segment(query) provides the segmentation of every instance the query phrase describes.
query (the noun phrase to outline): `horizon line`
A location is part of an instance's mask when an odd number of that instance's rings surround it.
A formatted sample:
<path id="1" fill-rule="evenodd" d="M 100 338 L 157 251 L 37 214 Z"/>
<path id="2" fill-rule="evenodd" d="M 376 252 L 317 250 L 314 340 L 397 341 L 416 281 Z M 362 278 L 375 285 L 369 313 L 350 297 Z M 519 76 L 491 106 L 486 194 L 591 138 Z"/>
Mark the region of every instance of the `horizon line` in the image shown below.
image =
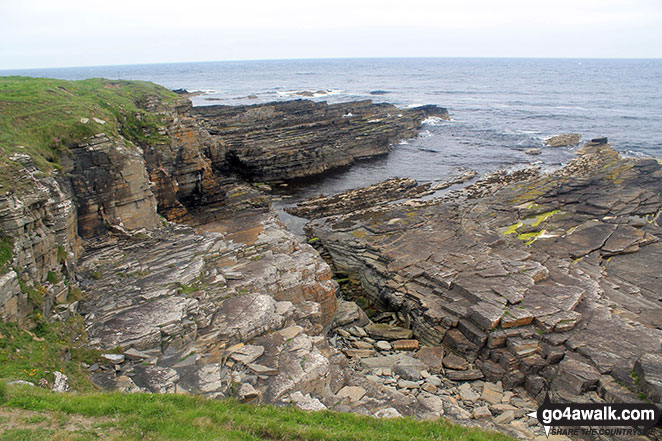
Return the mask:
<path id="1" fill-rule="evenodd" d="M 188 61 L 172 61 L 122 64 L 80 65 L 52 66 L 32 67 L 10 68 L 0 68 L 0 72 L 7 71 L 19 71 L 61 69 L 92 68 L 122 67 L 129 66 L 168 65 L 175 64 L 193 64 L 246 62 L 311 61 L 352 60 L 427 60 L 436 59 L 493 60 L 607 60 L 638 60 L 647 61 L 662 60 L 662 57 L 547 57 L 541 56 L 537 57 L 519 56 L 421 56 L 417 57 L 405 56 L 390 56 L 386 57 L 321 57 L 299 58 L 267 58 L 245 59 L 206 60 Z"/>

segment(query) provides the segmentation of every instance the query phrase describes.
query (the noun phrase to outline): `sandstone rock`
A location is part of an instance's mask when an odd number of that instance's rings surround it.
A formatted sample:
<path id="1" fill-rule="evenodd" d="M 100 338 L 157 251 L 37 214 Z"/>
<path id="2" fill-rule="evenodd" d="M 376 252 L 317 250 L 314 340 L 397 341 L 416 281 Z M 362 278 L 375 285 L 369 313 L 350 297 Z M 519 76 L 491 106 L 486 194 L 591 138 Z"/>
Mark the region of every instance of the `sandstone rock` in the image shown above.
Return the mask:
<path id="1" fill-rule="evenodd" d="M 345 354 L 349 357 L 364 358 L 372 357 L 377 353 L 372 349 L 346 349 L 344 350 Z"/>
<path id="2" fill-rule="evenodd" d="M 469 316 L 472 320 L 484 329 L 490 330 L 496 327 L 499 323 L 504 312 L 503 308 L 487 302 L 481 302 L 470 307 L 471 312 Z"/>
<path id="3" fill-rule="evenodd" d="M 509 410 L 502 413 L 496 417 L 493 420 L 495 424 L 507 424 L 511 423 L 514 419 L 514 412 L 510 410 Z"/>
<path id="4" fill-rule="evenodd" d="M 530 155 L 540 155 L 542 152 L 542 150 L 538 148 L 527 148 L 524 152 L 525 154 Z"/>
<path id="5" fill-rule="evenodd" d="M 485 382 L 483 386 L 482 395 L 481 393 L 480 399 L 492 405 L 496 404 L 501 403 L 503 396 L 501 387 L 493 383 Z"/>
<path id="6" fill-rule="evenodd" d="M 381 351 L 390 351 L 392 348 L 391 344 L 388 342 L 383 340 L 379 340 L 381 341 L 378 341 L 374 344 L 375 348 Z"/>
<path id="7" fill-rule="evenodd" d="M 433 413 L 437 416 L 440 416 L 444 414 L 444 404 L 443 400 L 439 397 L 433 395 L 429 396 L 422 395 L 418 397 L 418 402 L 422 405 L 429 411 Z"/>
<path id="8" fill-rule="evenodd" d="M 412 337 L 413 333 L 411 330 L 389 325 L 383 324 L 372 324 L 366 327 L 365 330 L 371 337 L 376 339 L 391 340 L 408 339 Z"/>
<path id="9" fill-rule="evenodd" d="M 264 347 L 260 346 L 252 345 L 243 345 L 242 347 L 232 352 L 230 356 L 233 360 L 241 362 L 247 365 L 252 363 L 256 361 L 265 352 Z"/>
<path id="10" fill-rule="evenodd" d="M 478 419 L 486 418 L 490 418 L 492 417 L 492 413 L 490 411 L 488 406 L 481 406 L 474 409 L 472 414 L 473 418 Z"/>
<path id="11" fill-rule="evenodd" d="M 129 348 L 128 350 L 124 351 L 123 355 L 126 357 L 130 359 L 141 360 L 145 360 L 150 358 L 151 356 L 148 354 L 144 352 L 138 350 L 134 348 Z"/>
<path id="12" fill-rule="evenodd" d="M 573 145 L 577 145 L 581 139 L 581 135 L 573 133 L 567 134 L 557 135 L 547 139 L 544 141 L 545 145 L 552 147 L 564 147 Z"/>
<path id="13" fill-rule="evenodd" d="M 339 399 L 348 398 L 352 402 L 358 401 L 366 394 L 366 390 L 364 388 L 357 386 L 344 386 L 336 395 Z"/>
<path id="14" fill-rule="evenodd" d="M 434 373 L 438 373 L 442 371 L 443 367 L 444 352 L 443 348 L 437 347 L 423 347 L 416 352 L 415 357 L 423 362 L 427 366 L 428 370 Z"/>
<path id="15" fill-rule="evenodd" d="M 399 364 L 394 367 L 393 372 L 406 380 L 414 381 L 418 381 L 422 379 L 421 374 L 419 370 L 413 367 Z"/>
<path id="16" fill-rule="evenodd" d="M 138 393 L 142 390 L 127 376 L 119 376 L 116 380 L 116 387 L 118 391 L 125 393 Z"/>
<path id="17" fill-rule="evenodd" d="M 339 300 L 332 326 L 334 328 L 354 323 L 359 326 L 366 326 L 369 322 L 369 320 L 361 308 L 354 302 Z"/>
<path id="18" fill-rule="evenodd" d="M 396 340 L 392 342 L 392 346 L 394 350 L 399 351 L 414 351 L 419 348 L 419 344 L 418 340 L 408 339 L 402 340 Z"/>
<path id="19" fill-rule="evenodd" d="M 477 369 L 471 369 L 458 371 L 450 369 L 446 371 L 446 377 L 451 380 L 456 381 L 469 381 L 476 380 L 480 379 L 484 377 L 481 371 Z"/>
<path id="20" fill-rule="evenodd" d="M 444 356 L 443 361 L 443 366 L 449 369 L 456 370 L 467 370 L 469 366 L 468 360 L 451 353 Z"/>
<path id="21" fill-rule="evenodd" d="M 410 380 L 400 379 L 401 380 L 397 380 L 397 384 L 398 388 L 403 389 L 416 389 L 420 386 L 418 382 Z"/>
<path id="22" fill-rule="evenodd" d="M 460 396 L 463 401 L 474 402 L 478 400 L 480 396 L 479 394 L 474 391 L 469 383 L 464 383 L 458 388 L 460 392 Z"/>
<path id="23" fill-rule="evenodd" d="M 123 363 L 125 359 L 125 355 L 119 354 L 102 354 L 101 357 L 106 360 L 111 362 L 112 363 L 118 364 Z"/>
<path id="24" fill-rule="evenodd" d="M 419 370 L 423 370 L 427 367 L 421 361 L 410 356 L 404 353 L 399 353 L 383 356 L 373 357 L 361 359 L 361 364 L 367 369 L 372 369 L 383 368 L 391 370 L 395 368 L 396 365 L 411 367 Z"/>
<path id="25" fill-rule="evenodd" d="M 429 116 L 448 118 L 447 110 L 433 106 L 427 106 L 410 110 L 400 109 L 388 104 L 373 104 L 369 101 L 328 105 L 310 101 L 296 100 L 249 106 L 203 106 L 192 108 L 191 112 L 200 118 L 211 135 L 221 144 L 227 146 L 227 157 L 232 157 L 236 172 L 263 182 L 314 175 L 335 167 L 348 165 L 359 159 L 370 157 L 388 152 L 392 143 L 415 136 L 422 120 Z M 327 147 L 331 145 L 342 145 L 341 149 Z M 342 117 L 352 113 L 351 119 Z"/>
<path id="26" fill-rule="evenodd" d="M 179 374 L 174 369 L 163 367 L 138 365 L 134 367 L 133 374 L 131 378 L 136 385 L 142 389 L 144 389 L 154 393 L 175 393 L 176 384 L 180 378 Z"/>

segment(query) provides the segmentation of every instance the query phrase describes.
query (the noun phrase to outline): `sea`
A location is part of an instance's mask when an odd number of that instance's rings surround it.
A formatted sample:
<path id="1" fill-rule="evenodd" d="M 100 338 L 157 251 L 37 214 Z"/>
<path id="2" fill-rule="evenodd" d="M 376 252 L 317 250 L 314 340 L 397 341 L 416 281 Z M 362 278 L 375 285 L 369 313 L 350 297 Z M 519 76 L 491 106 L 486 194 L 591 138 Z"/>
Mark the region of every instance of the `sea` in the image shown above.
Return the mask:
<path id="1" fill-rule="evenodd" d="M 447 107 L 452 120 L 446 122 L 433 117 L 425 121 L 418 136 L 395 145 L 390 154 L 311 179 L 289 188 L 279 208 L 314 195 L 329 194 L 378 182 L 393 177 L 412 177 L 422 183 L 446 179 L 466 169 L 475 169 L 481 174 L 499 169 L 511 170 L 535 165 L 549 169 L 557 168 L 571 159 L 577 147 L 557 148 L 543 147 L 544 138 L 563 133 L 579 133 L 586 140 L 596 137 L 608 137 L 611 144 L 624 155 L 642 157 L 662 157 L 662 59 L 517 59 L 416 58 L 412 59 L 326 59 L 204 62 L 0 71 L 0 75 L 22 75 L 73 80 L 94 77 L 152 81 L 168 88 L 200 93 L 192 98 L 194 106 L 253 104 L 304 98 L 332 103 L 369 99 L 375 102 L 388 102 L 403 108 L 431 104 Z M 525 155 L 525 149 L 542 148 L 542 155 Z"/>

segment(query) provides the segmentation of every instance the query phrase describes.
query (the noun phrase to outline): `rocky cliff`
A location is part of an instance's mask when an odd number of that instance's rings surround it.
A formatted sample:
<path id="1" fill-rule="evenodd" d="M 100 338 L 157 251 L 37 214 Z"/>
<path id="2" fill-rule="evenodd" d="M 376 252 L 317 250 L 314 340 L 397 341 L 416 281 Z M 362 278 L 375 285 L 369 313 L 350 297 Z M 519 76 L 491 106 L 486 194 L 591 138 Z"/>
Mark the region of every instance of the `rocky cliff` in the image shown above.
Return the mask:
<path id="1" fill-rule="evenodd" d="M 656 159 L 623 159 L 601 139 L 583 146 L 576 158 L 556 173 L 541 176 L 535 169 L 506 174 L 498 173 L 438 200 L 411 200 L 314 220 L 307 227 L 337 268 L 354 276 L 377 309 L 400 313 L 402 325 L 411 329 L 416 338 L 429 345 L 440 346 L 465 360 L 445 371 L 448 378 L 500 380 L 507 390 L 522 386 L 541 401 L 547 389 L 562 400 L 637 401 L 637 394 L 645 394 L 651 401 L 661 402 L 660 371 L 652 362 L 662 355 L 662 332 L 659 264 L 662 260 L 659 238 L 662 234 L 662 167 Z"/>
<path id="2" fill-rule="evenodd" d="M 215 155 L 214 166 L 218 168 L 231 168 L 245 177 L 255 181 L 275 181 L 311 176 L 337 167 L 349 165 L 359 160 L 387 153 L 395 142 L 416 136 L 421 123 L 424 119 L 433 116 L 448 120 L 448 110 L 434 106 L 426 106 L 410 109 L 399 109 L 389 104 L 377 104 L 367 101 L 333 104 L 301 100 L 246 106 L 206 106 L 192 109 L 192 114 L 198 116 L 209 132 L 225 146 L 225 155 Z"/>
<path id="3" fill-rule="evenodd" d="M 310 245 L 302 243 L 280 223 L 261 187 L 247 184 L 242 177 L 282 180 L 311 175 L 388 151 L 392 143 L 414 135 L 422 120 L 429 116 L 448 117 L 445 109 L 429 107 L 407 110 L 366 102 L 331 105 L 301 101 L 247 107 L 191 109 L 189 101 L 174 98 L 161 90 L 126 91 L 133 83 L 102 81 L 104 111 L 71 114 L 69 130 L 79 134 L 45 152 L 51 162 L 45 168 L 39 148 L 30 144 L 24 153 L 7 154 L 8 185 L 0 203 L 0 224 L 7 261 L 2 263 L 0 310 L 3 319 L 29 326 L 37 311 L 49 320 L 63 320 L 77 313 L 83 316 L 90 346 L 105 351 L 123 349 L 121 354 L 106 354 L 104 361 L 89 367 L 95 384 L 127 391 L 188 392 L 214 396 L 239 395 L 242 399 L 279 403 L 297 402 L 301 407 L 322 408 L 344 401 L 372 413 L 398 403 L 405 414 L 421 407 L 405 396 L 394 397 L 374 385 L 365 385 L 375 402 L 359 402 L 346 394 L 366 380 L 347 369 L 347 358 L 324 337 L 335 321 L 337 283 L 332 280 L 330 268 Z M 78 83 L 44 84 L 45 93 L 60 97 L 81 94 Z M 133 97 L 115 106 L 106 89 Z M 72 289 L 86 291 L 84 299 L 71 295 Z M 158 215 L 189 225 L 169 224 Z M 93 94 L 90 106 L 100 105 Z"/>

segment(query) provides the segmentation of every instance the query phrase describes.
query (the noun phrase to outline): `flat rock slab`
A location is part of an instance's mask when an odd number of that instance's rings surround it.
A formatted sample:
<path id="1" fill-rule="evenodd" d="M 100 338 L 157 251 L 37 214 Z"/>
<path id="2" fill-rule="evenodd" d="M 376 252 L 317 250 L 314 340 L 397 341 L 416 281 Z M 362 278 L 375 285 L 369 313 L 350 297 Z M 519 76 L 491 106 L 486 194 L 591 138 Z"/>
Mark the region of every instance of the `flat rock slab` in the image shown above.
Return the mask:
<path id="1" fill-rule="evenodd" d="M 443 366 L 449 369 L 454 370 L 467 370 L 469 366 L 468 361 L 462 357 L 461 357 L 451 353 L 444 356 L 443 361 Z"/>
<path id="2" fill-rule="evenodd" d="M 562 390 L 567 390 L 576 396 L 585 392 L 596 388 L 601 375 L 598 370 L 591 365 L 587 363 L 570 357 L 566 357 L 560 362 L 557 375 L 553 383 L 554 386 Z"/>
<path id="3" fill-rule="evenodd" d="M 394 350 L 399 351 L 416 351 L 419 347 L 419 341 L 414 339 L 406 339 L 402 340 L 396 340 L 392 342 L 392 346 Z"/>
<path id="4" fill-rule="evenodd" d="M 444 349 L 440 347 L 422 347 L 416 352 L 415 357 L 420 360 L 426 365 L 428 370 L 435 373 L 441 372 L 443 368 Z"/>
<path id="5" fill-rule="evenodd" d="M 426 365 L 421 361 L 403 353 L 398 353 L 389 355 L 365 358 L 361 359 L 361 365 L 368 369 L 388 368 L 392 370 L 396 365 L 409 366 L 421 370 L 426 370 Z"/>
<path id="6" fill-rule="evenodd" d="M 469 381 L 482 379 L 484 376 L 480 370 L 476 369 L 471 369 L 459 371 L 451 370 L 450 369 L 446 371 L 446 377 L 454 381 Z"/>
<path id="7" fill-rule="evenodd" d="M 364 328 L 368 335 L 373 338 L 383 340 L 394 340 L 409 339 L 413 336 L 413 332 L 411 330 L 395 326 L 384 324 L 372 324 Z"/>
<path id="8" fill-rule="evenodd" d="M 366 391 L 364 388 L 357 386 L 346 386 L 340 389 L 336 395 L 339 399 L 349 398 L 351 402 L 355 402 L 360 400 L 366 393 Z"/>

